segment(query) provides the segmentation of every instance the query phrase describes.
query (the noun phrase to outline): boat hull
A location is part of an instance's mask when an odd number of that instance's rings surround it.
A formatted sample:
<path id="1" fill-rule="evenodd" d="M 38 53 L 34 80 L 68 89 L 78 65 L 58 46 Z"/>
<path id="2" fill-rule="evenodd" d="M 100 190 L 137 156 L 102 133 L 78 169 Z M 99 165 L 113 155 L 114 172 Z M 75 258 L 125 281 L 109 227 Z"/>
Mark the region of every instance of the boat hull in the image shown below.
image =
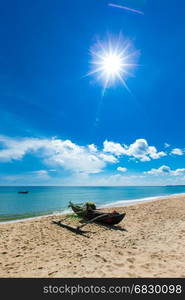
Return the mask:
<path id="1" fill-rule="evenodd" d="M 92 213 L 87 213 L 86 217 L 89 221 L 90 220 L 96 217 L 101 216 L 103 217 L 99 219 L 98 218 L 96 222 L 99 223 L 110 225 L 115 225 L 121 222 L 125 216 L 127 214 L 123 213 L 122 214 L 116 213 L 110 213 L 108 214 L 99 212 L 96 212 Z"/>
<path id="2" fill-rule="evenodd" d="M 28 191 L 20 191 L 17 193 L 22 194 L 28 194 Z"/>
<path id="3" fill-rule="evenodd" d="M 95 222 L 108 225 L 115 225 L 121 222 L 125 216 L 127 214 L 123 213 L 114 212 L 110 213 L 107 213 L 95 210 L 85 212 L 84 210 L 82 213 L 82 210 L 74 205 L 72 204 L 69 206 L 72 208 L 73 212 L 82 217 L 88 220 L 91 220 L 97 217 L 100 217 L 100 218 L 95 221 Z M 102 216 L 102 219 L 101 217 Z"/>

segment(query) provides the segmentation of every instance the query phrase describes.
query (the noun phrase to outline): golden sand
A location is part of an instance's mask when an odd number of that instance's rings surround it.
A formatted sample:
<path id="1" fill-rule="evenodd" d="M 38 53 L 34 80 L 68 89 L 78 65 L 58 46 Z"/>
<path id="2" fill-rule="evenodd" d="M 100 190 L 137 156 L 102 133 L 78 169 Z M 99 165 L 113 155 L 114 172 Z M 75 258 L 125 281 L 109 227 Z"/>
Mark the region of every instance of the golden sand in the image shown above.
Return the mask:
<path id="1" fill-rule="evenodd" d="M 84 229 L 89 231 L 85 236 L 78 235 L 64 228 L 52 224 L 52 220 L 57 220 L 64 219 L 66 216 L 52 216 L 29 220 L 22 222 L 4 224 L 0 224 L 0 277 L 58 277 L 62 278 L 71 277 L 160 277 L 185 277 L 185 265 L 184 261 L 185 249 L 185 195 L 181 195 L 159 200 L 136 204 L 115 209 L 121 212 L 126 212 L 126 216 L 116 229 L 109 229 L 105 227 L 94 224 L 87 225 Z M 69 219 L 66 222 L 71 225 L 79 225 L 79 220 Z M 112 211 L 112 208 L 104 211 Z"/>

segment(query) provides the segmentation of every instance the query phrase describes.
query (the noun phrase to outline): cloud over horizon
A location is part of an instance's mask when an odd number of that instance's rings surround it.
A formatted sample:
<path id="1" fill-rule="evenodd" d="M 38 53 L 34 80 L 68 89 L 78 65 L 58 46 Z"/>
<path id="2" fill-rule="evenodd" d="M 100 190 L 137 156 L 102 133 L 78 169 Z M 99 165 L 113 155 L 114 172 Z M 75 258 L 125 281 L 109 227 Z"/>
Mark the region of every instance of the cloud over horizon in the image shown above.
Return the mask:
<path id="1" fill-rule="evenodd" d="M 137 139 L 134 143 L 129 145 L 130 146 L 124 145 L 119 144 L 121 143 L 115 143 L 111 141 L 107 141 L 107 139 L 104 143 L 104 147 L 103 151 L 106 152 L 119 156 L 125 155 L 138 160 L 142 162 L 149 161 L 152 159 L 158 159 L 162 157 L 167 155 L 166 153 L 162 151 L 158 152 L 155 146 L 149 146 L 147 141 L 144 139 Z"/>
<path id="2" fill-rule="evenodd" d="M 157 175 L 167 175 L 178 176 L 185 175 L 185 168 L 179 168 L 175 170 L 173 170 L 168 166 L 164 165 L 158 168 L 159 169 L 154 169 L 154 168 L 149 171 L 143 173 L 146 173 L 144 174 Z"/>
<path id="3" fill-rule="evenodd" d="M 104 171 L 110 165 L 116 165 L 116 172 L 124 173 L 128 171 L 127 165 L 123 167 L 120 161 L 123 158 L 127 158 L 129 164 L 132 160 L 136 162 L 146 162 L 159 159 L 167 155 L 165 152 L 156 150 L 158 149 L 154 146 L 150 146 L 145 139 L 136 139 L 136 141 L 129 145 L 114 142 L 106 140 L 103 143 L 102 149 L 99 149 L 95 144 L 91 144 L 83 146 L 75 143 L 68 139 L 64 140 L 55 137 L 53 138 L 35 138 L 29 137 L 19 138 L 15 137 L 13 138 L 6 136 L 0 136 L 0 163 L 8 163 L 22 160 L 26 155 L 30 154 L 40 160 L 46 169 L 40 169 L 37 171 L 32 171 L 32 175 L 36 176 L 45 180 L 53 178 L 50 171 L 56 171 L 55 168 L 61 172 L 61 170 L 66 170 L 75 175 L 79 176 L 84 179 L 86 175 L 97 174 Z M 143 174 L 148 175 L 162 175 L 179 176 L 185 174 L 185 168 L 178 168 L 173 170 L 168 166 L 164 165 L 158 168 L 153 168 Z M 135 173 L 131 174 L 137 178 L 144 172 L 137 173 L 137 176 Z M 125 177 L 116 176 L 116 178 L 114 173 L 114 181 L 119 178 L 125 179 Z M 133 179 L 133 177 L 127 177 L 128 178 Z M 103 182 L 99 178 L 99 182 Z M 109 182 L 112 177 L 110 177 Z"/>
<path id="4" fill-rule="evenodd" d="M 97 147 L 93 144 L 85 146 L 80 146 L 69 140 L 63 140 L 56 138 L 12 138 L 4 136 L 0 136 L 0 143 L 2 146 L 0 152 L 0 162 L 9 162 L 13 160 L 21 160 L 26 154 L 31 153 L 43 157 L 44 161 L 52 165 L 60 165 L 67 169 L 79 172 L 96 173 L 101 171 L 106 165 L 106 163 L 117 163 L 120 156 L 127 156 L 134 159 L 137 159 L 142 162 L 149 161 L 152 159 L 158 159 L 167 155 L 166 153 L 157 151 L 156 147 L 148 145 L 148 142 L 144 139 L 137 139 L 134 143 L 129 146 L 107 141 L 104 141 L 102 151 L 98 151 Z"/>
<path id="5" fill-rule="evenodd" d="M 62 140 L 54 138 L 49 139 L 41 138 L 11 138 L 3 136 L 0 136 L 0 142 L 4 147 L 0 152 L 0 162 L 10 162 L 14 160 L 21 160 L 25 155 L 30 153 L 37 156 L 41 157 L 46 165 L 56 166 L 60 166 L 66 169 L 74 172 L 95 173 L 99 173 L 106 166 L 106 162 L 116 162 L 117 160 L 110 155 L 104 155 L 104 153 L 102 158 L 101 153 L 97 152 L 97 154 L 93 149 L 75 144 L 69 140 Z"/>

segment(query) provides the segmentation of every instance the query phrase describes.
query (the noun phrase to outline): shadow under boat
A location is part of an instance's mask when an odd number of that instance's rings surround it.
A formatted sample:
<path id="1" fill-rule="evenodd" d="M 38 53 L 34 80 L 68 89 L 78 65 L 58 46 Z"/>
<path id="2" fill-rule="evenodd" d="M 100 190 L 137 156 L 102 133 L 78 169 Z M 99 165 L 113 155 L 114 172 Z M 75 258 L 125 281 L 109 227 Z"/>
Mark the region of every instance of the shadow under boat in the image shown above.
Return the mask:
<path id="1" fill-rule="evenodd" d="M 98 225 L 98 226 L 102 227 L 106 229 L 112 229 L 118 231 L 127 232 L 128 230 L 119 226 L 102 223 L 98 222 L 98 219 L 97 221 L 95 220 L 99 218 L 97 217 L 93 219 L 86 222 L 87 221 L 81 220 L 80 223 L 82 224 L 76 227 L 63 223 L 61 222 L 65 220 L 56 221 L 52 221 L 52 223 L 64 228 L 65 228 L 77 234 L 79 234 L 85 236 L 85 233 L 87 233 L 91 231 L 86 231 L 82 230 L 83 226 L 84 228 L 85 226 L 93 223 Z M 92 232 L 90 233 L 94 233 L 96 232 Z M 88 237 L 87 235 L 86 237 Z"/>
<path id="2" fill-rule="evenodd" d="M 74 227 L 70 225 L 62 223 L 62 221 L 52 221 L 52 223 L 57 225 L 63 228 L 65 228 L 77 234 L 79 234 L 84 236 L 88 238 L 90 237 L 84 235 L 90 231 L 85 231 L 80 229 L 78 225 L 78 227 Z"/>

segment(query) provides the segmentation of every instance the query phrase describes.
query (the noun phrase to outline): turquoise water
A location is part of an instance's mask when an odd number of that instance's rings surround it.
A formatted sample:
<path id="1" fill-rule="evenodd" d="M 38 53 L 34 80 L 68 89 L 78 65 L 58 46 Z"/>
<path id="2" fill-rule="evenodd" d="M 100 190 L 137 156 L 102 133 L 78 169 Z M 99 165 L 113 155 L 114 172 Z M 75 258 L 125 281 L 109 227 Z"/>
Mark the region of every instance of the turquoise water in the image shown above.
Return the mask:
<path id="1" fill-rule="evenodd" d="M 0 187 L 0 222 L 4 221 L 20 219 L 36 216 L 39 216 L 56 213 L 60 213 L 67 210 L 68 203 L 70 200 L 73 202 L 79 203 L 87 201 L 95 201 L 98 206 L 105 206 L 122 205 L 130 203 L 134 200 L 139 199 L 143 199 L 181 193 L 185 193 L 185 186 L 161 186 L 159 187 L 23 187 Z M 29 190 L 29 194 L 18 194 L 18 190 Z"/>

